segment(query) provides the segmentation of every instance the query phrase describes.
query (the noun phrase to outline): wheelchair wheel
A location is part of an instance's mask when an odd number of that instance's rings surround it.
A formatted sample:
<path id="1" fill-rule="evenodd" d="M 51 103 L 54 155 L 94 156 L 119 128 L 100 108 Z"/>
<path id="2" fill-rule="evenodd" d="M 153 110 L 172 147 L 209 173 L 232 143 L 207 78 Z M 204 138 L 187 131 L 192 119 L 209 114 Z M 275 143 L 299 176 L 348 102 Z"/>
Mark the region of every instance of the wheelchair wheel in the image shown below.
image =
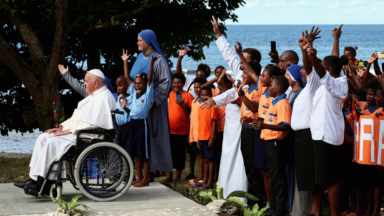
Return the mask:
<path id="1" fill-rule="evenodd" d="M 63 188 L 61 183 L 53 183 L 50 188 L 50 189 L 49 193 L 52 201 L 56 202 L 53 198 L 57 199 L 62 198 L 62 188 Z"/>
<path id="2" fill-rule="evenodd" d="M 76 161 L 74 173 L 76 183 L 82 193 L 89 198 L 96 201 L 111 201 L 118 198 L 127 192 L 134 178 L 134 169 L 132 160 L 126 151 L 115 143 L 102 142 L 92 145 L 84 150 L 79 156 Z"/>

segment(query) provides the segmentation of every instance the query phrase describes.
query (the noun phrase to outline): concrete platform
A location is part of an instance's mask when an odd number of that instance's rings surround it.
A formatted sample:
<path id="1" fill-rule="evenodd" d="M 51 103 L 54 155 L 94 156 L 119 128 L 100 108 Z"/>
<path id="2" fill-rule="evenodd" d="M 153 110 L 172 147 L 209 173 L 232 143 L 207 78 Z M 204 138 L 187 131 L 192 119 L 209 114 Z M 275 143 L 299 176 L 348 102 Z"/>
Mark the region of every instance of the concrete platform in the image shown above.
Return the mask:
<path id="1" fill-rule="evenodd" d="M 90 207 L 89 212 L 85 215 L 98 215 L 113 216 L 124 215 L 129 216 L 138 215 L 198 215 L 211 216 L 216 215 L 204 206 L 200 205 L 189 199 L 179 194 L 159 183 L 150 183 L 150 187 L 138 188 L 131 187 L 125 195 L 114 201 L 110 202 L 96 202 L 84 196 L 79 199 L 77 203 L 85 204 Z M 40 215 L 56 211 L 59 205 L 55 203 L 49 198 L 36 198 L 32 196 L 25 195 L 23 190 L 16 187 L 12 184 L 0 184 L 0 215 L 29 215 L 38 214 Z M 75 195 L 81 194 L 81 192 L 74 189 L 70 182 L 65 182 L 63 188 L 63 200 L 68 201 Z"/>

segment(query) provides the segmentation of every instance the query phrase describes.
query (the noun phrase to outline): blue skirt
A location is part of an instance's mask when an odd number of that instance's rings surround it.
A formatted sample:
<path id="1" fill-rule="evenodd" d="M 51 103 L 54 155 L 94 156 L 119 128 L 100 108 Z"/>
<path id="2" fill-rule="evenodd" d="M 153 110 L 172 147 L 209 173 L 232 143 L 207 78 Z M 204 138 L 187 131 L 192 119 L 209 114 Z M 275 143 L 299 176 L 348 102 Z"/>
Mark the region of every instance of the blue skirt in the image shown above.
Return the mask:
<path id="1" fill-rule="evenodd" d="M 255 146 L 254 151 L 254 167 L 261 169 L 269 169 L 269 165 L 267 160 L 266 151 L 266 141 L 260 138 L 261 132 L 261 130 L 255 130 L 254 145 Z"/>

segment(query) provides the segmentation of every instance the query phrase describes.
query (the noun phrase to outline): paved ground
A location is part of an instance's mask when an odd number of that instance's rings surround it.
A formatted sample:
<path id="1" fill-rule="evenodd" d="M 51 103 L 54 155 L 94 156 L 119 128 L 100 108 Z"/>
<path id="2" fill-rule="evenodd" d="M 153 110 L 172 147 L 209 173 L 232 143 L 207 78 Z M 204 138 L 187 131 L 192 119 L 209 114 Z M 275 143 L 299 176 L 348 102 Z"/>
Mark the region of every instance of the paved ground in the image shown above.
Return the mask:
<path id="1" fill-rule="evenodd" d="M 125 195 L 112 202 L 95 202 L 84 196 L 79 199 L 78 203 L 85 204 L 91 208 L 86 215 L 120 216 L 162 215 L 197 215 L 210 216 L 217 215 L 210 211 L 204 206 L 202 206 L 175 192 L 159 183 L 155 182 L 150 187 L 140 188 L 135 188 L 131 187 Z M 59 205 L 48 198 L 36 198 L 32 196 L 25 195 L 23 190 L 16 187 L 11 184 L 0 184 L 0 215 L 31 215 L 36 214 L 40 215 L 56 211 Z M 63 195 L 63 200 L 68 201 L 75 195 L 81 194 L 81 192 L 74 189 L 71 184 L 68 182 L 64 184 Z"/>

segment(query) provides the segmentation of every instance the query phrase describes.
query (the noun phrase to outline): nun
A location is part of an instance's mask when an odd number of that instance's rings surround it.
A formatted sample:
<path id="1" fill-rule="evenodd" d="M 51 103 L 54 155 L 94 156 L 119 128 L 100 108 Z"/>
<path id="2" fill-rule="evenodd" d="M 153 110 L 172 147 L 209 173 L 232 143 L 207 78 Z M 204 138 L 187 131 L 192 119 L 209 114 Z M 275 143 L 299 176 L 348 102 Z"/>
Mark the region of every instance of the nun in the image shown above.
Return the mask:
<path id="1" fill-rule="evenodd" d="M 164 57 L 157 40 L 155 33 L 151 30 L 144 30 L 138 34 L 138 50 L 141 52 L 138 56 L 131 70 L 130 76 L 133 81 L 138 74 L 143 73 L 149 74 L 150 63 L 152 56 L 160 55 L 161 57 L 156 61 L 154 66 L 153 87 L 154 93 L 152 103 L 147 120 L 148 120 L 150 130 L 151 156 L 151 171 L 173 172 L 173 168 L 170 144 L 170 135 L 167 99 L 172 87 L 171 71 L 168 60 Z"/>

